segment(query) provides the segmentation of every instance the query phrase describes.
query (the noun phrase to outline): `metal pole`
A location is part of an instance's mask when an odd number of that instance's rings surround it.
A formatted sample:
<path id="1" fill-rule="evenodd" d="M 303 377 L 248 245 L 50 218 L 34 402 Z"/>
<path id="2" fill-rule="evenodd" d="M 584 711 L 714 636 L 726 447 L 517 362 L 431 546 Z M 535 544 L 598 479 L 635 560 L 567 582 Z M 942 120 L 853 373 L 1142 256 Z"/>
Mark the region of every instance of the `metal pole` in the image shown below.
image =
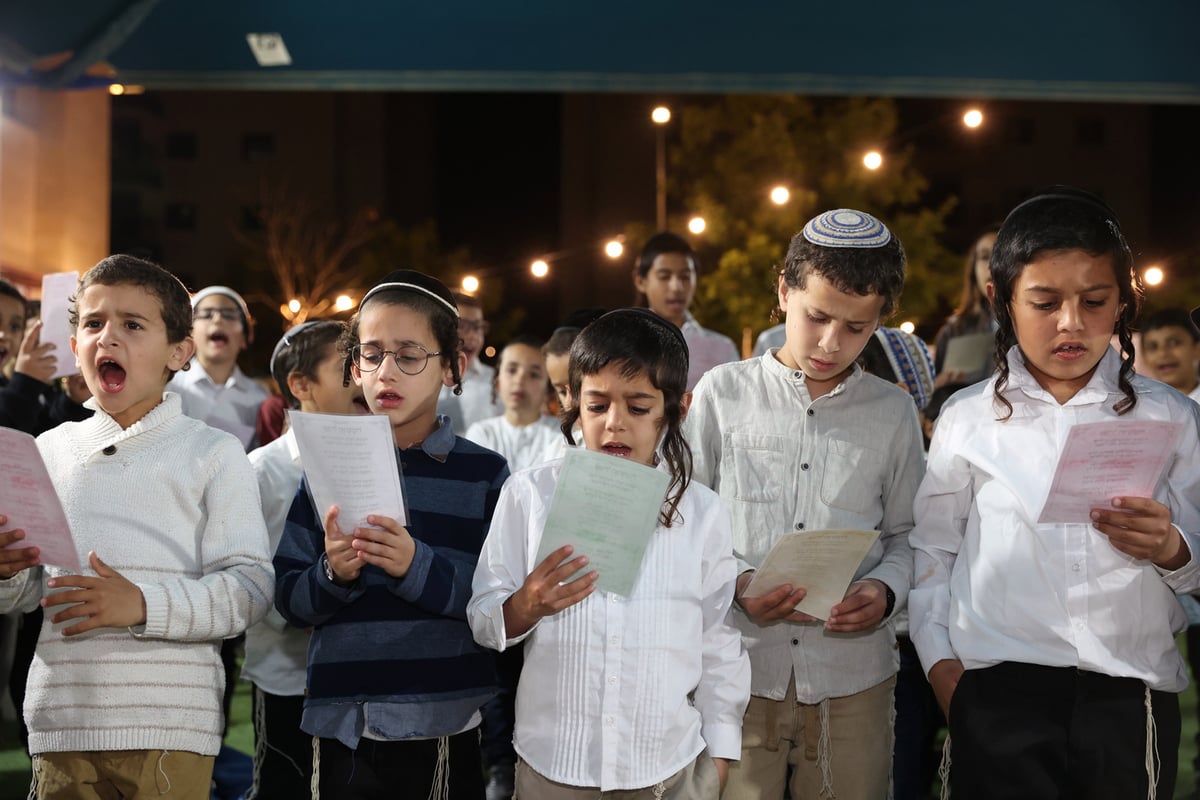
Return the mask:
<path id="1" fill-rule="evenodd" d="M 658 231 L 666 230 L 667 223 L 666 202 L 665 124 L 656 124 L 656 222 Z"/>

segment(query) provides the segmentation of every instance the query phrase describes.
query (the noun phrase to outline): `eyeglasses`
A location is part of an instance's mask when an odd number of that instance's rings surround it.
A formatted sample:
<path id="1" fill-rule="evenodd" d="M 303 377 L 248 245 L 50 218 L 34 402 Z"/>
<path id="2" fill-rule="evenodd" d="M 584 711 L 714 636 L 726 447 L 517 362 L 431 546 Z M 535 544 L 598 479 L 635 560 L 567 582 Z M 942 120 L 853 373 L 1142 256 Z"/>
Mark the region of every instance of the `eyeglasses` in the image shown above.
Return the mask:
<path id="1" fill-rule="evenodd" d="M 458 329 L 460 333 L 479 333 L 485 335 L 490 331 L 490 324 L 486 321 L 479 321 L 460 319 L 458 322 Z"/>
<path id="2" fill-rule="evenodd" d="M 406 375 L 418 375 L 424 371 L 429 359 L 440 356 L 441 352 L 428 352 L 424 347 L 417 345 L 408 345 L 393 351 L 386 350 L 370 344 L 361 344 L 353 347 L 350 352 L 351 361 L 361 372 L 368 373 L 378 370 L 383 363 L 386 356 L 391 355 L 397 367 Z"/>
<path id="3" fill-rule="evenodd" d="M 224 321 L 233 322 L 240 321 L 241 317 L 241 313 L 238 309 L 220 308 L 206 308 L 194 311 L 194 319 L 208 321 L 219 318 Z"/>

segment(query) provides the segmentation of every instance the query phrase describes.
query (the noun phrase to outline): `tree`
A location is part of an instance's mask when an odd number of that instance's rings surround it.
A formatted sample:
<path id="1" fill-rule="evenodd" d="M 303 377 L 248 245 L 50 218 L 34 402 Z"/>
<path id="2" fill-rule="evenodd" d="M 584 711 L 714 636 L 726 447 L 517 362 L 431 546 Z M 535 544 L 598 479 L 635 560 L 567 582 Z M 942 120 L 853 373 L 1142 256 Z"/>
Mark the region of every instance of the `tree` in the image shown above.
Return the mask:
<path id="1" fill-rule="evenodd" d="M 912 164 L 912 148 L 886 149 L 885 144 L 896 135 L 897 113 L 892 100 L 861 98 L 836 99 L 789 96 L 729 96 L 710 102 L 690 104 L 680 109 L 678 137 L 671 150 L 672 191 L 679 205 L 705 218 L 708 227 L 695 241 L 704 263 L 717 263 L 714 271 L 702 275 L 693 310 L 702 322 L 740 340 L 744 327 L 758 331 L 771 324 L 770 315 L 775 306 L 775 277 L 790 240 L 810 217 L 824 210 L 841 207 L 856 208 L 879 216 L 902 241 L 908 258 L 908 277 L 896 319 L 919 319 L 937 312 L 943 299 L 956 293 L 961 270 L 960 258 L 939 244 L 946 217 L 956 202 L 952 197 L 935 209 L 921 206 L 927 182 Z M 883 167 L 873 171 L 863 166 L 862 155 L 873 148 L 884 153 Z M 788 203 L 776 206 L 768 197 L 772 187 L 785 186 L 791 194 Z"/>

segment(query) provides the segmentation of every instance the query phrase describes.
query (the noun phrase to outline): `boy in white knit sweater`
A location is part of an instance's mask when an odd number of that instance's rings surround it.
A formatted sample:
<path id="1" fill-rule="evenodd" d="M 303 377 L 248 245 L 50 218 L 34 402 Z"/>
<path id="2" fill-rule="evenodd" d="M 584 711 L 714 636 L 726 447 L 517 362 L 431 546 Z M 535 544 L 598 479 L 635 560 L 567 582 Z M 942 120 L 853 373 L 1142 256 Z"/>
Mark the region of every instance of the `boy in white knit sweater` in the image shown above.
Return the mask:
<path id="1" fill-rule="evenodd" d="M 273 575 L 254 475 L 238 440 L 181 414 L 179 397 L 163 390 L 174 371 L 185 367 L 192 353 L 190 301 L 179 280 L 155 265 L 127 256 L 110 256 L 81 278 L 72 313 L 72 348 L 92 395 L 93 418 L 63 425 L 39 436 L 38 446 L 67 515 L 84 570 L 79 576 L 41 560 L 37 546 L 0 550 L 0 610 L 46 608 L 45 620 L 30 673 L 25 706 L 37 798 L 162 796 L 200 800 L 208 798 L 213 759 L 220 746 L 223 672 L 218 654 L 220 640 L 240 633 L 270 609 Z M 22 530 L 2 530 L 8 519 L 0 518 L 0 548 L 25 538 Z"/>

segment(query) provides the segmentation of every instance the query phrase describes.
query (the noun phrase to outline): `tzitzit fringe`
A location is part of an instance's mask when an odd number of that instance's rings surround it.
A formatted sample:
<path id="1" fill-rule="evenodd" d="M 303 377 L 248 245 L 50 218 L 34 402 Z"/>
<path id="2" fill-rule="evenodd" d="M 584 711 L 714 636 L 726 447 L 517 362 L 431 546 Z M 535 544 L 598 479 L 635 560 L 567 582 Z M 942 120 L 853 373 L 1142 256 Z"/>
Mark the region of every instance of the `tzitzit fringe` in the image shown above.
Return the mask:
<path id="1" fill-rule="evenodd" d="M 830 729 L 830 701 L 828 697 L 819 703 L 819 722 L 818 763 L 822 776 L 822 785 L 820 793 L 823 797 L 827 797 L 836 800 L 836 795 L 832 782 L 832 743 Z"/>
<path id="2" fill-rule="evenodd" d="M 312 736 L 312 762 L 313 766 L 310 784 L 310 788 L 312 800 L 320 800 L 320 793 L 319 789 L 320 779 L 320 739 L 316 736 Z"/>
<path id="3" fill-rule="evenodd" d="M 949 800 L 951 791 L 950 785 L 951 759 L 951 738 L 947 734 L 943 744 L 941 760 L 938 769 L 938 775 L 941 785 L 940 800 Z"/>
<path id="4" fill-rule="evenodd" d="M 437 759 L 432 786 L 427 800 L 449 800 L 449 754 L 448 737 L 444 736 L 438 739 L 437 750 Z"/>
<path id="5" fill-rule="evenodd" d="M 251 788 L 245 796 L 248 800 L 253 800 L 258 797 L 261 786 L 261 773 L 268 751 L 273 752 L 288 762 L 296 771 L 297 775 L 303 776 L 303 769 L 290 755 L 281 749 L 268 743 L 266 735 L 266 706 L 264 693 L 257 685 L 253 689 L 256 701 L 254 715 L 255 749 L 253 764 L 253 776 Z"/>
<path id="6" fill-rule="evenodd" d="M 1153 717 L 1152 696 L 1148 685 L 1145 689 L 1144 702 L 1146 714 L 1146 742 L 1145 763 L 1148 779 L 1148 800 L 1156 800 L 1157 794 L 1157 786 L 1161 764 L 1157 745 L 1156 724 Z"/>
<path id="7" fill-rule="evenodd" d="M 163 750 L 158 759 L 156 766 L 156 771 L 161 774 L 166 785 L 164 789 L 159 790 L 159 795 L 165 795 L 169 793 L 171 788 L 171 783 L 163 767 L 163 762 L 168 755 L 168 751 Z"/>

